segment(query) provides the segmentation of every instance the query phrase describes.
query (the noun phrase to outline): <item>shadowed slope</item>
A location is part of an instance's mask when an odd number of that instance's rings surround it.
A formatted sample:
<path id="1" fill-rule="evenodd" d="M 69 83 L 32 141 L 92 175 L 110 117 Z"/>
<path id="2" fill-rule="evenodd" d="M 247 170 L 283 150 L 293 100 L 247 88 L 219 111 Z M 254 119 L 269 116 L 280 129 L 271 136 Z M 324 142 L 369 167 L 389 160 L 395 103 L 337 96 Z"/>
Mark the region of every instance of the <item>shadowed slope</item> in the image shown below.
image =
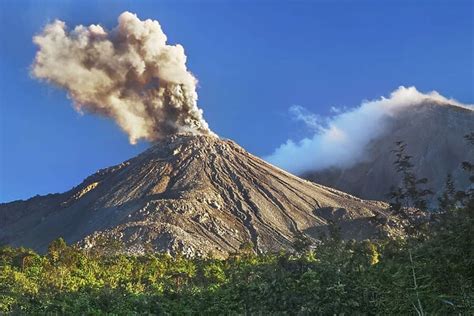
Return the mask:
<path id="1" fill-rule="evenodd" d="M 465 189 L 469 184 L 468 178 L 460 167 L 461 162 L 474 156 L 474 149 L 464 140 L 464 135 L 474 131 L 474 110 L 443 103 L 427 102 L 408 109 L 388 119 L 385 123 L 387 127 L 385 133 L 370 143 L 365 147 L 365 160 L 347 168 L 331 168 L 320 171 L 309 172 L 301 176 L 307 179 L 333 187 L 366 199 L 387 200 L 391 186 L 397 186 L 402 182 L 393 165 L 394 157 L 392 152 L 396 141 L 404 141 L 407 145 L 407 153 L 412 156 L 415 172 L 420 179 L 425 177 L 429 180 L 428 185 L 436 194 L 432 196 L 431 202 L 435 203 L 438 196 L 444 189 L 445 180 L 448 173 L 452 174 L 459 189 Z"/>

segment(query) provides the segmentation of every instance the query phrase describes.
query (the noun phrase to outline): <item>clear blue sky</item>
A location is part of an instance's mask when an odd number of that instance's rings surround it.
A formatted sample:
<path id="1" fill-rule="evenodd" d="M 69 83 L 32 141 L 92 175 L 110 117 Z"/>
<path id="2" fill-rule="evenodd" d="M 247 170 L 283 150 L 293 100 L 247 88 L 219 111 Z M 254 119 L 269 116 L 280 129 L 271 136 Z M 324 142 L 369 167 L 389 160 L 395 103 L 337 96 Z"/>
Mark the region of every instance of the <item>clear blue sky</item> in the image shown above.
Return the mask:
<path id="1" fill-rule="evenodd" d="M 47 23 L 59 17 L 69 25 L 99 23 L 107 28 L 115 27 L 118 14 L 126 10 L 137 13 L 140 19 L 150 18 L 159 20 L 171 43 L 180 43 L 185 47 L 189 68 L 200 80 L 200 104 L 212 129 L 222 136 L 231 138 L 256 155 L 266 155 L 289 138 L 298 139 L 304 136 L 303 128 L 289 118 L 288 109 L 293 104 L 301 105 L 318 114 L 327 115 L 331 106 L 354 106 L 364 99 L 371 99 L 388 94 L 400 85 L 414 85 L 421 91 L 435 90 L 469 104 L 474 102 L 473 55 L 473 1 L 414 1 L 207 1 L 38 1 L 0 0 L 0 201 L 4 202 L 46 193 L 61 192 L 69 189 L 97 170 L 128 159 L 146 148 L 147 144 L 129 145 L 127 137 L 112 121 L 89 115 L 81 116 L 73 110 L 65 93 L 30 78 L 28 70 L 36 52 L 31 38 Z"/>

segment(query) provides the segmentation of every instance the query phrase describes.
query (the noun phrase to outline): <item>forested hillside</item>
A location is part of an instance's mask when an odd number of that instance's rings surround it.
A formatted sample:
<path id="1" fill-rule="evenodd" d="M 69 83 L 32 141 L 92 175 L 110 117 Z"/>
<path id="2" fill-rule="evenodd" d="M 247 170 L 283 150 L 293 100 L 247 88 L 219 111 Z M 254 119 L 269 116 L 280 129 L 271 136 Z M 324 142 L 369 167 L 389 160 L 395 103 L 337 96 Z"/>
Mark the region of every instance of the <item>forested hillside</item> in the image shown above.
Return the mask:
<path id="1" fill-rule="evenodd" d="M 43 314 L 47 313 L 70 314 L 132 314 L 136 313 L 173 314 L 283 313 L 322 314 L 344 313 L 391 314 L 471 314 L 474 310 L 473 210 L 471 205 L 445 213 L 427 232 L 404 240 L 348 242 L 339 239 L 335 228 L 331 237 L 311 249 L 304 237 L 294 243 L 299 252 L 261 255 L 255 256 L 244 244 L 240 252 L 224 260 L 209 259 L 203 260 L 156 254 L 137 256 L 89 253 L 67 246 L 60 239 L 51 244 L 47 255 L 40 255 L 30 250 L 5 247 L 0 250 L 0 312 Z"/>

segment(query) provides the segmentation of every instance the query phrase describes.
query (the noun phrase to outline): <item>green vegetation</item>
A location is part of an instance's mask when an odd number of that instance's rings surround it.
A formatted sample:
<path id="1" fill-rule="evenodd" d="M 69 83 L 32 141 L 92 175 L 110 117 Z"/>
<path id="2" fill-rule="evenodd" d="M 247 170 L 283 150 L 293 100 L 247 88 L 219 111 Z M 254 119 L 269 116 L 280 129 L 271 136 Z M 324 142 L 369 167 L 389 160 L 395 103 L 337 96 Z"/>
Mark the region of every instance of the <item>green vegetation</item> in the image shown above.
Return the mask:
<path id="1" fill-rule="evenodd" d="M 66 245 L 61 239 L 53 242 L 44 256 L 27 249 L 0 248 L 0 312 L 43 314 L 47 313 L 70 314 L 132 314 L 136 313 L 171 314 L 283 313 L 350 314 L 358 313 L 379 314 L 433 314 L 471 314 L 474 310 L 473 209 L 459 208 L 441 215 L 426 235 L 403 240 L 374 242 L 345 242 L 335 238 L 327 239 L 313 249 L 291 254 L 286 253 L 259 255 L 243 252 L 225 260 L 173 258 L 164 254 L 149 254 L 141 256 L 111 255 L 93 255 Z"/>
<path id="2" fill-rule="evenodd" d="M 332 227 L 330 237 L 315 246 L 302 233 L 294 240 L 295 253 L 254 255 L 251 244 L 243 244 L 239 252 L 224 260 L 214 259 L 190 259 L 154 253 L 138 256 L 121 255 L 105 251 L 86 252 L 68 245 L 61 239 L 54 241 L 44 256 L 27 249 L 6 247 L 0 248 L 0 313 L 27 314 L 85 314 L 89 315 L 110 314 L 122 315 L 141 314 L 341 314 L 418 314 L 461 315 L 474 314 L 474 193 L 472 189 L 464 192 L 455 190 L 452 179 L 448 176 L 445 193 L 440 197 L 440 210 L 421 216 L 415 215 L 416 221 L 409 221 L 408 238 L 397 240 L 363 241 L 345 241 L 340 239 L 336 223 Z M 401 146 L 399 152 L 398 166 L 404 177 L 402 188 L 394 189 L 392 206 L 393 213 L 404 214 L 410 218 L 409 211 L 413 205 L 424 207 L 423 197 L 429 192 L 418 187 L 426 181 L 420 181 L 411 173 L 409 159 Z M 472 164 L 465 162 L 464 169 L 472 175 Z"/>

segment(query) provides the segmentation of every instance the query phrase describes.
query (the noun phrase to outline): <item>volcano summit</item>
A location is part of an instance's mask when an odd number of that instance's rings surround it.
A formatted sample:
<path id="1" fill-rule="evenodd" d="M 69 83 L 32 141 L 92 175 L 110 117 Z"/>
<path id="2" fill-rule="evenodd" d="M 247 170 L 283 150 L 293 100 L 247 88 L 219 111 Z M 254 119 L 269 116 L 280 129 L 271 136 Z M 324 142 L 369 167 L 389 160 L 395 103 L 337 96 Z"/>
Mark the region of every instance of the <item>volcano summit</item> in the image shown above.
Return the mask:
<path id="1" fill-rule="evenodd" d="M 396 227 L 388 225 L 381 227 L 372 218 L 384 215 L 385 203 L 362 200 L 347 194 L 301 179 L 271 165 L 249 153 L 232 141 L 220 139 L 214 136 L 174 135 L 163 140 L 136 157 L 117 165 L 99 171 L 68 192 L 32 198 L 26 201 L 18 201 L 0 205 L 0 240 L 5 244 L 31 247 L 42 252 L 53 239 L 62 237 L 69 242 L 78 242 L 82 247 L 89 248 L 96 246 L 98 240 L 118 240 L 124 245 L 127 252 L 139 253 L 149 246 L 155 251 L 165 251 L 173 254 L 182 253 L 191 256 L 205 256 L 211 253 L 222 256 L 237 250 L 242 243 L 250 241 L 256 252 L 277 251 L 281 249 L 290 249 L 295 235 L 300 232 L 317 239 L 326 233 L 327 225 L 333 221 L 340 227 L 344 238 L 360 239 L 373 237 L 381 232 L 396 233 Z"/>
<path id="2" fill-rule="evenodd" d="M 290 248 L 296 235 L 302 232 L 316 239 L 325 233 L 328 224 L 337 221 L 345 238 L 369 238 L 381 232 L 394 233 L 389 226 L 379 227 L 373 221 L 374 216 L 382 215 L 386 204 L 366 201 L 298 178 L 251 155 L 232 141 L 219 139 L 209 128 L 197 103 L 197 80 L 187 68 L 184 47 L 169 44 L 159 22 L 154 20 L 141 20 L 134 14 L 125 11 L 118 17 L 118 25 L 110 31 L 99 25 L 77 26 L 69 30 L 65 22 L 57 20 L 49 24 L 33 39 L 38 48 L 32 67 L 32 75 L 36 78 L 65 89 L 77 109 L 111 118 L 128 134 L 131 144 L 142 138 L 155 144 L 142 154 L 119 165 L 99 171 L 68 192 L 0 205 L 0 243 L 30 247 L 43 252 L 52 240 L 62 237 L 70 243 L 77 243 L 85 248 L 95 248 L 104 241 L 119 241 L 127 252 L 138 253 L 148 250 L 204 256 L 210 253 L 223 256 L 238 249 L 244 243 L 251 243 L 255 252 L 277 251 Z"/>

